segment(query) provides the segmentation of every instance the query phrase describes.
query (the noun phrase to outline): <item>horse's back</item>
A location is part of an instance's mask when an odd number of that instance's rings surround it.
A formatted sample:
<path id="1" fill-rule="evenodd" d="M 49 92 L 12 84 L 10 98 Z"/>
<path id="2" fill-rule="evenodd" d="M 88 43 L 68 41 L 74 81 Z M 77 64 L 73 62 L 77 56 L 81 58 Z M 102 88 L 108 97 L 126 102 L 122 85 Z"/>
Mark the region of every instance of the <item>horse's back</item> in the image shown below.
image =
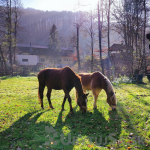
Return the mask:
<path id="1" fill-rule="evenodd" d="M 80 73 L 79 75 L 81 76 L 82 84 L 85 89 L 90 90 L 94 88 L 96 88 L 103 89 L 106 85 L 105 86 L 106 82 L 106 77 L 101 73 L 97 71 L 96 72 L 90 73 Z"/>
<path id="2" fill-rule="evenodd" d="M 54 89 L 58 90 L 63 88 L 63 86 L 67 86 L 66 85 L 70 87 L 71 86 L 73 86 L 73 81 L 76 75 L 72 70 L 70 67 L 66 67 L 62 68 L 48 68 L 44 69 L 41 71 L 40 72 L 38 75 L 39 82 L 45 82 L 45 85 L 50 88 L 53 89 Z"/>
<path id="3" fill-rule="evenodd" d="M 48 88 L 55 89 L 60 89 L 62 88 L 61 84 L 61 80 L 60 75 L 61 69 L 53 68 L 47 68 L 42 70 L 41 70 L 38 75 L 38 79 L 40 84 L 45 84 Z"/>

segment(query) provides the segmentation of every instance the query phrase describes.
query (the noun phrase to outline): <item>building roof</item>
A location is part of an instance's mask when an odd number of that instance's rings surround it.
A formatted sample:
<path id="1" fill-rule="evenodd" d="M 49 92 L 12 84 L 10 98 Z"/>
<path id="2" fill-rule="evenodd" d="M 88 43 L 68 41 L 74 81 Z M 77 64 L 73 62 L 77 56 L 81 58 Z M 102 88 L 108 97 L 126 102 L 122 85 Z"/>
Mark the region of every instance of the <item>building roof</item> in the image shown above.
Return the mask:
<path id="1" fill-rule="evenodd" d="M 19 54 L 26 53 L 30 54 L 31 55 L 48 55 L 49 51 L 48 46 L 41 46 L 37 45 L 39 46 L 34 45 L 32 46 L 33 45 L 18 44 L 17 43 L 18 52 Z M 65 48 L 61 47 L 61 51 L 59 53 L 60 56 L 71 56 L 73 54 L 74 50 L 72 49 Z"/>
<path id="2" fill-rule="evenodd" d="M 47 49 L 49 47 L 45 46 L 33 45 L 29 45 L 21 44 L 17 44 L 17 47 L 32 48 L 38 48 Z"/>
<path id="3" fill-rule="evenodd" d="M 131 49 L 131 47 L 121 44 L 114 44 L 110 47 L 110 51 L 120 51 L 128 49 Z"/>

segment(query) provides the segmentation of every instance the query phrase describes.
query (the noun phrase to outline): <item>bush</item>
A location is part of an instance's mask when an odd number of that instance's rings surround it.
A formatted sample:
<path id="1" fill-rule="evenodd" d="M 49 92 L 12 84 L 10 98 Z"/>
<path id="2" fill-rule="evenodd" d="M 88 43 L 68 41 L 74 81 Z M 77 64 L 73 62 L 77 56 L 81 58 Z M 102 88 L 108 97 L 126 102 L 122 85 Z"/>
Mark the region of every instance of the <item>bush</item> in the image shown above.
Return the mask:
<path id="1" fill-rule="evenodd" d="M 115 84 L 128 83 L 133 83 L 133 80 L 131 78 L 124 76 L 125 77 L 121 76 L 120 78 L 115 78 L 115 80 L 111 83 Z"/>

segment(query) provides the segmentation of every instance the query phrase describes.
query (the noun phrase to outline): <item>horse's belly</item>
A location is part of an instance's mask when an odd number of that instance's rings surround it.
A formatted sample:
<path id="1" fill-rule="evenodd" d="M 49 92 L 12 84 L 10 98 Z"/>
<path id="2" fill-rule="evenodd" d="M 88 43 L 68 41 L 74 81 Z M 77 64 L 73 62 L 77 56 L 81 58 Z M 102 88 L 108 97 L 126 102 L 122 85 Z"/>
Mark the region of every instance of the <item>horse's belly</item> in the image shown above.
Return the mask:
<path id="1" fill-rule="evenodd" d="M 91 90 L 91 86 L 89 85 L 85 85 L 87 86 L 83 86 L 83 89 L 87 90 Z"/>
<path id="2" fill-rule="evenodd" d="M 61 90 L 62 88 L 58 86 L 56 86 L 51 89 L 57 90 Z"/>

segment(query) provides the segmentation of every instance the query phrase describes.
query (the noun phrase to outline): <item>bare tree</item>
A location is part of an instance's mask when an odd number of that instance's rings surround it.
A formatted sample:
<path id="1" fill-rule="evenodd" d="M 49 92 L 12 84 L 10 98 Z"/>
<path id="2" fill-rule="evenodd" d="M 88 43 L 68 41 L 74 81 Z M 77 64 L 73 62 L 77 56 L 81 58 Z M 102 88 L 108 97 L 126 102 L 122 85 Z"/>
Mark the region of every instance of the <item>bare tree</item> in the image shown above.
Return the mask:
<path id="1" fill-rule="evenodd" d="M 103 75 L 104 73 L 104 67 L 102 59 L 102 44 L 101 40 L 102 36 L 101 37 L 102 31 L 101 33 L 102 29 L 102 24 L 101 24 L 103 21 L 103 7 L 102 10 L 102 21 L 99 20 L 101 20 L 100 16 L 101 18 L 100 14 L 99 1 L 98 3 L 98 23 L 99 37 L 99 42 L 100 56 L 100 62 L 102 70 Z M 102 0 L 102 4 L 103 6 L 103 2 Z"/>
<path id="2" fill-rule="evenodd" d="M 97 18 L 97 14 L 96 14 L 91 11 L 90 12 L 89 14 L 88 11 L 85 15 L 86 20 L 83 26 L 83 30 L 82 30 L 84 34 L 85 40 L 87 41 L 86 43 L 88 44 L 86 44 L 88 48 L 89 50 L 90 48 L 91 58 L 91 72 L 93 72 L 93 68 L 94 64 L 93 61 L 94 63 L 94 45 L 96 41 L 96 36 L 95 36 L 97 31 L 96 24 L 98 22 L 93 21 Z"/>
<path id="3" fill-rule="evenodd" d="M 19 28 L 19 23 L 22 13 L 21 9 L 22 5 L 20 1 L 21 0 L 13 0 L 14 6 L 12 9 L 12 16 L 13 26 L 14 40 L 14 45 L 13 52 L 14 58 L 13 63 L 16 64 L 16 52 L 17 38 L 17 34 L 20 27 Z"/>
<path id="4" fill-rule="evenodd" d="M 77 37 L 76 35 L 77 39 L 76 41 L 77 41 L 76 51 L 77 49 L 77 54 L 78 68 L 78 72 L 79 72 L 81 68 L 80 59 L 80 52 L 79 54 L 80 48 L 80 42 L 79 44 L 80 40 L 79 41 L 80 35 L 79 36 L 80 31 L 79 33 L 80 27 L 82 27 L 83 23 L 87 20 L 84 18 L 84 14 L 81 12 L 79 12 L 75 23 L 74 24 L 76 28 L 76 33 Z"/>

